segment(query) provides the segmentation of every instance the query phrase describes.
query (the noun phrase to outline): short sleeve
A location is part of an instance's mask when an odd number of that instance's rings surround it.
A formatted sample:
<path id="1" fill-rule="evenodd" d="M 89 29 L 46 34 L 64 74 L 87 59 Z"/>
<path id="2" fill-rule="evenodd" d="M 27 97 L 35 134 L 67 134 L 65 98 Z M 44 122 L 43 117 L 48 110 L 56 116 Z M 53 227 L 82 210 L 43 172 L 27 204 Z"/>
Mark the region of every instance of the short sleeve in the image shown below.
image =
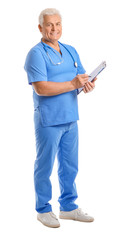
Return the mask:
<path id="1" fill-rule="evenodd" d="M 24 70 L 27 72 L 28 82 L 31 86 L 32 84 L 32 82 L 43 81 L 47 81 L 47 75 L 46 64 L 41 52 L 39 49 L 31 49 L 28 53 L 26 58 L 24 66 Z"/>
<path id="2" fill-rule="evenodd" d="M 76 50 L 75 48 L 75 50 L 77 57 L 77 63 L 78 65 L 77 70 L 77 74 L 82 74 L 86 73 L 86 71 L 83 66 L 80 59 L 79 55 Z"/>
<path id="3" fill-rule="evenodd" d="M 86 71 L 83 66 L 80 59 L 79 55 L 75 49 L 77 57 L 77 62 L 78 66 L 77 69 L 77 74 L 82 74 L 86 73 Z M 77 96 L 79 93 L 79 89 L 77 89 Z"/>

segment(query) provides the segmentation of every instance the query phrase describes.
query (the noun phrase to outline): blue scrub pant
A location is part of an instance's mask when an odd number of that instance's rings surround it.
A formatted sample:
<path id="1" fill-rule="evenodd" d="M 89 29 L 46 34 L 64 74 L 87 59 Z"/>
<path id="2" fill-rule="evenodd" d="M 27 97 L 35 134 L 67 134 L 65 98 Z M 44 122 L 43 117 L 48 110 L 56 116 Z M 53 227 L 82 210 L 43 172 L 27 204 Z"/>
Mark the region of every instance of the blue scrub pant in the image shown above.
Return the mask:
<path id="1" fill-rule="evenodd" d="M 52 171 L 56 153 L 57 154 L 58 164 L 58 174 L 60 190 L 60 197 L 57 199 L 60 204 L 60 211 L 70 211 L 79 207 L 74 203 L 78 196 L 76 188 L 75 180 L 78 170 L 78 128 L 77 121 L 59 125 L 46 127 L 42 126 L 40 117 L 40 113 L 37 108 L 34 112 L 35 139 L 36 143 L 36 159 L 34 165 L 34 180 L 35 192 L 36 206 L 35 208 L 37 212 L 42 213 L 52 211 L 52 207 L 49 203 L 52 197 L 52 188 L 50 178 Z"/>

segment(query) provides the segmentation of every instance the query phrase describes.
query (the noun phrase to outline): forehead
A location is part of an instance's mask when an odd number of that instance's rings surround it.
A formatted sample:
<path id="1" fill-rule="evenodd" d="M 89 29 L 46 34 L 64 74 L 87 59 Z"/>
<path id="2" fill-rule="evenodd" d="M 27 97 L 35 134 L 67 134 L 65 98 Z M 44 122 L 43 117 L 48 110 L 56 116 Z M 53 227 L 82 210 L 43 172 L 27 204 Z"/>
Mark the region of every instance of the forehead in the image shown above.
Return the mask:
<path id="1" fill-rule="evenodd" d="M 45 15 L 43 19 L 44 21 L 44 23 L 50 22 L 54 23 L 52 22 L 61 22 L 61 17 L 59 15 L 55 14 L 53 15 Z"/>

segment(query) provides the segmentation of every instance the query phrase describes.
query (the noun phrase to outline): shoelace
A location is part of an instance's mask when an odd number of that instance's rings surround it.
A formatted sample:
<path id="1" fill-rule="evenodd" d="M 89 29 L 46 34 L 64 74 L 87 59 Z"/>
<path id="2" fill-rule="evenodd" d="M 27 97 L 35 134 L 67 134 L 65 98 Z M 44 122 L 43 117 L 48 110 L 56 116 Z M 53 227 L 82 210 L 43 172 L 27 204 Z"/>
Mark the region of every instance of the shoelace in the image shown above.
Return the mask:
<path id="1" fill-rule="evenodd" d="M 50 215 L 57 220 L 58 220 L 56 216 L 52 211 L 50 214 Z"/>

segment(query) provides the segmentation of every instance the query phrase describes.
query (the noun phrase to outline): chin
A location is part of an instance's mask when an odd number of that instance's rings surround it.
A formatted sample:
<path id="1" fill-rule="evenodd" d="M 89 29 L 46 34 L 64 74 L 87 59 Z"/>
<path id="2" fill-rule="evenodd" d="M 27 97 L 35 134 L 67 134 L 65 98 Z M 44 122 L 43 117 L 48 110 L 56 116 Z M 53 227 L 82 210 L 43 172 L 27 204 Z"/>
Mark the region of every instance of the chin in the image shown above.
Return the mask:
<path id="1" fill-rule="evenodd" d="M 57 41 L 59 38 L 60 37 L 56 38 L 50 38 L 53 40 Z"/>
<path id="2" fill-rule="evenodd" d="M 58 38 L 52 38 L 51 36 L 50 40 L 53 41 L 58 41 L 60 39 Z"/>

